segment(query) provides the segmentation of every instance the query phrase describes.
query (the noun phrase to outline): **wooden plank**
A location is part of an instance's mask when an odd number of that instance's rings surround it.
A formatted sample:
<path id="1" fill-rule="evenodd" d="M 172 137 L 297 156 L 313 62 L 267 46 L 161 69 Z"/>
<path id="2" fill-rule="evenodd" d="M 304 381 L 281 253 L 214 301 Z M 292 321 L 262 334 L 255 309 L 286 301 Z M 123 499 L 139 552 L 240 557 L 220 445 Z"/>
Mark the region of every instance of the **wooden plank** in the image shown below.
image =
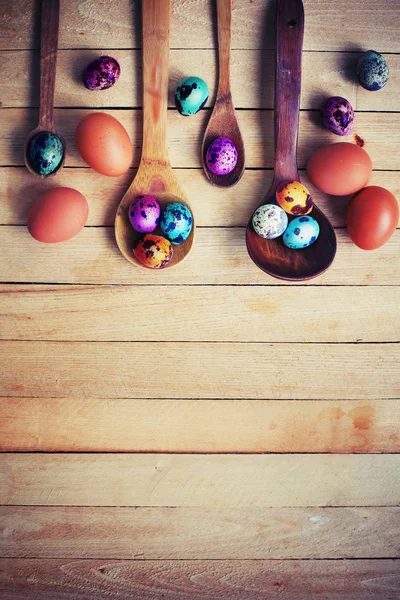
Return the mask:
<path id="1" fill-rule="evenodd" d="M 315 453 L 355 453 L 400 452 L 400 402 L 392 400 L 352 401 L 306 401 L 186 400 L 110 400 L 91 398 L 0 398 L 0 451 L 47 452 L 117 452 L 262 453 L 266 452 Z"/>
<path id="2" fill-rule="evenodd" d="M 116 561 L 52 559 L 0 559 L 0 588 L 3 593 L 3 600 L 15 600 L 17 594 L 19 600 L 52 600 L 56 599 L 81 600 L 131 600 L 136 597 L 145 600 L 176 600 L 179 596 L 189 600 L 214 600 L 218 597 L 230 600 L 276 600 L 286 595 L 292 600 L 381 600 L 395 600 L 400 592 L 399 560 L 357 560 L 279 561 L 275 560 L 217 561 L 134 561 L 120 560 Z"/>
<path id="3" fill-rule="evenodd" d="M 400 43 L 398 33 L 399 17 L 396 3 L 391 0 L 366 0 L 350 4 L 340 0 L 332 4 L 329 0 L 305 1 L 306 22 L 304 48 L 312 50 L 348 50 L 373 48 L 379 51 L 400 52 Z M 140 46 L 140 7 L 138 1 L 120 0 L 117 4 L 72 0 L 61 7 L 59 48 L 98 48 L 100 39 L 102 48 L 131 48 Z M 274 48 L 274 2 L 270 0 L 257 0 L 253 1 L 233 0 L 233 29 L 232 44 L 234 48 Z M 215 43 L 213 21 L 214 16 L 208 2 L 193 2 L 189 0 L 173 0 L 171 15 L 171 44 L 173 48 L 212 48 Z M 33 36 L 34 24 L 38 17 L 34 0 L 20 0 L 17 4 L 9 0 L 2 2 L 0 17 L 0 28 L 2 32 L 1 48 L 8 49 L 38 47 L 39 40 Z"/>
<path id="4" fill-rule="evenodd" d="M 151 398 L 296 399 L 353 399 L 368 400 L 400 397 L 400 381 L 398 374 L 400 355 L 400 343 L 370 344 L 300 344 L 280 343 L 274 344 L 242 343 L 116 342 L 107 344 L 100 342 L 35 342 L 1 341 L 0 346 L 1 395 L 17 397 L 47 397 Z"/>
<path id="5" fill-rule="evenodd" d="M 88 506 L 124 506 L 242 508 L 332 506 L 397 506 L 400 501 L 400 486 L 396 484 L 400 465 L 400 454 L 340 454 L 246 455 L 150 454 L 15 454 L 0 454 L 0 505 Z M 317 556 L 322 557 L 319 547 Z"/>
<path id="6" fill-rule="evenodd" d="M 398 114 L 389 112 L 360 112 L 356 114 L 354 135 L 349 136 L 348 142 L 353 142 L 356 134 L 364 141 L 364 147 L 371 157 L 374 169 L 389 170 L 400 170 L 400 143 Z M 174 167 L 201 167 L 200 149 L 203 132 L 210 115 L 210 110 L 203 110 L 187 119 L 174 110 L 169 110 L 168 115 L 168 143 L 171 162 Z M 251 168 L 272 167 L 274 158 L 273 110 L 238 110 L 238 120 L 243 134 L 246 152 L 246 167 Z M 23 147 L 27 133 L 37 125 L 37 109 L 27 109 L 9 108 L 3 110 L 4 117 L 0 123 L 0 135 L 2 142 L 0 149 L 0 166 L 20 166 L 24 164 Z M 304 169 L 310 156 L 319 148 L 327 144 L 343 140 L 321 126 L 319 113 L 315 111 L 300 111 L 298 166 Z M 95 109 L 55 109 L 55 124 L 65 138 L 68 149 L 65 166 L 86 166 L 75 147 L 75 131 L 80 120 Z M 139 161 L 142 138 L 141 110 L 110 110 L 105 111 L 114 116 L 123 124 L 131 138 L 134 149 L 132 166 L 137 166 Z M 105 177 L 99 175 L 99 181 Z"/>
<path id="7" fill-rule="evenodd" d="M 385 86 L 379 94 L 372 94 L 357 84 L 355 76 L 360 52 L 341 53 L 329 52 L 305 52 L 303 57 L 301 109 L 320 109 L 325 98 L 335 94 L 347 98 L 355 110 L 400 110 L 400 99 L 397 91 L 400 86 L 400 56 L 395 54 L 384 55 L 390 70 L 390 85 Z M 55 106 L 60 107 L 80 106 L 85 107 L 141 107 L 142 101 L 141 50 L 119 50 L 112 53 L 121 66 L 122 75 L 118 84 L 106 91 L 87 91 L 82 82 L 82 73 L 87 64 L 102 54 L 106 54 L 108 50 L 65 50 L 59 52 L 57 64 L 58 68 L 55 95 Z M 232 94 L 236 108 L 274 108 L 274 52 L 270 50 L 233 50 L 231 61 Z M 39 51 L 5 51 L 1 53 L 3 66 L 2 107 L 39 107 Z M 177 49 L 171 51 L 169 107 L 175 107 L 174 92 L 180 80 L 193 72 L 193 65 L 196 65 L 196 75 L 208 82 L 210 93 L 206 107 L 214 106 L 216 86 L 216 50 Z M 243 73 L 246 73 L 246 85 L 243 85 Z"/>
<path id="8" fill-rule="evenodd" d="M 277 286 L 270 291 L 267 298 L 263 287 L 239 287 L 195 286 L 187 287 L 165 286 L 160 294 L 159 286 L 146 286 L 144 307 L 142 286 L 16 286 L 0 285 L 0 312 L 5 324 L 0 334 L 2 340 L 107 341 L 143 341 L 164 340 L 168 341 L 257 342 L 400 342 L 400 326 L 398 322 L 400 299 L 400 287 L 392 286 L 385 290 L 385 299 L 382 305 L 382 290 L 378 287 L 353 286 L 336 288 L 303 286 Z M 297 325 L 287 317 L 295 311 Z M 323 306 L 325 311 L 316 311 L 314 306 Z M 160 302 L 169 309 L 160 311 Z"/>
<path id="9" fill-rule="evenodd" d="M 52 245 L 40 244 L 30 237 L 25 227 L 3 227 L 1 229 L 0 244 L 0 253 L 2 257 L 1 282 L 69 283 L 126 284 L 176 284 L 183 285 L 216 284 L 220 285 L 235 284 L 282 285 L 281 281 L 268 276 L 256 267 L 249 258 L 245 245 L 244 228 L 197 228 L 195 244 L 190 256 L 177 268 L 159 272 L 136 268 L 123 258 L 116 246 L 113 228 L 86 228 L 67 243 Z M 372 252 L 362 251 L 353 244 L 345 231 L 337 230 L 338 251 L 334 262 L 326 273 L 304 285 L 400 285 L 400 230 L 396 231 L 390 240 L 381 248 Z"/>
<path id="10" fill-rule="evenodd" d="M 60 507 L 0 507 L 0 556 L 10 558 L 90 558 L 113 559 L 163 560 L 205 559 L 210 560 L 249 559 L 375 558 L 399 558 L 400 512 L 399 507 L 327 508 L 252 508 L 240 509 L 186 508 Z"/>
<path id="11" fill-rule="evenodd" d="M 230 188 L 222 188 L 211 186 L 205 177 L 202 169 L 179 169 L 176 174 L 190 199 L 199 199 L 195 205 L 197 226 L 228 227 L 246 226 L 249 217 L 261 201 L 272 180 L 272 170 L 247 170 L 238 184 Z M 130 170 L 121 177 L 101 177 L 91 169 L 82 169 L 74 168 L 62 170 L 57 176 L 57 185 L 71 187 L 77 189 L 87 198 L 89 205 L 89 216 L 87 224 L 91 226 L 113 226 L 116 208 L 135 174 L 137 169 Z M 45 191 L 54 187 L 54 179 L 37 180 L 32 177 L 25 167 L 3 167 L 0 171 L 2 183 L 0 190 L 0 225 L 25 225 L 28 212 L 33 202 Z M 309 189 L 317 205 L 329 218 L 335 227 L 344 227 L 346 223 L 346 213 L 349 197 L 336 197 L 327 195 L 317 191 L 307 178 L 306 171 L 301 171 L 301 180 Z M 377 185 L 389 189 L 396 197 L 400 198 L 400 177 L 397 171 L 374 171 L 368 185 Z"/>

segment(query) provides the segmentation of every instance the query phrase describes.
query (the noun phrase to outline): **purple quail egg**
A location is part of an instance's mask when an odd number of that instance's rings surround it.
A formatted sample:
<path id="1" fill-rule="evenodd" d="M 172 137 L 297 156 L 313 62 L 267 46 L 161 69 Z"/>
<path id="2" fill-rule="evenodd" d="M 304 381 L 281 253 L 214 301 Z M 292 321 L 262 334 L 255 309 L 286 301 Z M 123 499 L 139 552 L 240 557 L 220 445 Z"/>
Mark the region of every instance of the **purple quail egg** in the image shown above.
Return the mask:
<path id="1" fill-rule="evenodd" d="M 337 135 L 346 136 L 350 134 L 353 128 L 354 122 L 354 112 L 351 104 L 344 98 L 339 96 L 335 96 L 328 99 L 324 104 L 322 108 L 322 117 L 324 126 Z"/>
<path id="2" fill-rule="evenodd" d="M 129 220 L 133 228 L 136 231 L 140 233 L 150 233 L 154 231 L 158 224 L 160 216 L 160 206 L 157 201 L 156 198 L 150 195 L 141 195 L 134 198 L 134 199 L 129 206 L 128 212 Z"/>
<path id="3" fill-rule="evenodd" d="M 109 56 L 100 56 L 100 57 L 91 62 L 85 69 L 83 73 L 83 80 L 85 87 L 91 90 L 102 90 L 110 88 L 117 82 L 120 75 L 120 65 L 115 59 Z"/>
<path id="4" fill-rule="evenodd" d="M 215 139 L 209 147 L 206 154 L 206 163 L 209 170 L 216 175 L 226 175 L 232 172 L 236 165 L 238 158 L 238 154 L 234 143 L 229 138 L 223 137 Z"/>

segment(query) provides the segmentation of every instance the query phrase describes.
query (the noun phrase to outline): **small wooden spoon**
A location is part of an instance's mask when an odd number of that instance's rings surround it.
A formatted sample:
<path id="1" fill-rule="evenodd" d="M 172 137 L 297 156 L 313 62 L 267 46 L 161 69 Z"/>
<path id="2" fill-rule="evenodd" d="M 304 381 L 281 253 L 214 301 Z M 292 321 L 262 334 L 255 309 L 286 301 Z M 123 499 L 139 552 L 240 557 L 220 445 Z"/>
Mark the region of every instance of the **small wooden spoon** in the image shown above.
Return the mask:
<path id="1" fill-rule="evenodd" d="M 180 202 L 190 207 L 175 177 L 169 160 L 166 140 L 168 99 L 169 44 L 170 28 L 170 0 L 142 0 L 143 61 L 143 141 L 141 161 L 136 176 L 121 201 L 117 210 L 115 222 L 115 233 L 118 246 L 125 258 L 134 264 L 144 267 L 133 254 L 133 248 L 143 235 L 133 230 L 128 218 L 128 206 L 137 195 L 151 194 L 157 198 L 162 210 L 169 202 Z M 194 243 L 194 222 L 190 235 L 182 244 L 173 246 L 173 258 L 162 270 L 176 265 L 186 257 Z M 153 233 L 163 235 L 158 227 Z"/>
<path id="2" fill-rule="evenodd" d="M 261 204 L 277 204 L 275 194 L 278 187 L 291 181 L 300 181 L 296 161 L 300 100 L 302 47 L 304 30 L 304 13 L 302 0 L 277 0 L 277 19 L 275 91 L 275 164 L 272 184 Z M 247 248 L 250 256 L 257 266 L 270 275 L 284 280 L 295 281 L 311 279 L 323 273 L 333 261 L 336 251 L 336 237 L 333 227 L 325 215 L 314 205 L 310 214 L 320 225 L 320 234 L 316 241 L 307 248 L 299 250 L 290 249 L 284 245 L 281 237 L 271 240 L 265 239 L 255 234 L 251 218 L 246 231 Z"/>
<path id="3" fill-rule="evenodd" d="M 42 0 L 41 7 L 41 37 L 40 60 L 40 101 L 39 122 L 38 127 L 30 132 L 25 140 L 24 149 L 24 158 L 27 169 L 34 175 L 41 178 L 46 178 L 54 175 L 60 171 L 64 164 L 66 152 L 66 144 L 64 138 L 54 129 L 53 114 L 54 97 L 56 74 L 56 68 L 59 26 L 59 0 Z M 63 146 L 63 156 L 61 161 L 54 171 L 46 175 L 38 173 L 33 169 L 29 159 L 29 152 L 31 143 L 36 136 L 42 132 L 48 132 L 53 134 L 58 137 Z"/>
<path id="4" fill-rule="evenodd" d="M 218 51 L 219 55 L 219 81 L 217 95 L 214 108 L 211 115 L 203 138 L 202 151 L 202 159 L 204 172 L 212 184 L 221 187 L 231 187 L 239 181 L 243 174 L 245 166 L 245 157 L 244 144 L 236 117 L 230 89 L 230 72 L 231 36 L 232 0 L 217 0 Z M 206 154 L 210 145 L 219 137 L 229 138 L 234 144 L 238 153 L 238 161 L 233 171 L 226 175 L 216 175 L 209 170 L 206 163 Z"/>

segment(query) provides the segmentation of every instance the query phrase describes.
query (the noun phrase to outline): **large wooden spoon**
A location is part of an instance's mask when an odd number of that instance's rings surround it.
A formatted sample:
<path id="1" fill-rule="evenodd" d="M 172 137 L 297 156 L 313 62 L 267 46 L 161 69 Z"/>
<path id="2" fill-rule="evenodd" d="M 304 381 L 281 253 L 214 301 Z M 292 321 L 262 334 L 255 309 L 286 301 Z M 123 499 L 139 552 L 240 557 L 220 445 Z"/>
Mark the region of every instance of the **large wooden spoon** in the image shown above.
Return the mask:
<path id="1" fill-rule="evenodd" d="M 169 202 L 180 202 L 190 208 L 173 172 L 169 159 L 166 139 L 167 123 L 168 95 L 170 0 L 142 0 L 143 68 L 143 140 L 141 161 L 136 176 L 121 201 L 117 210 L 115 222 L 115 233 L 118 246 L 125 258 L 132 263 L 144 267 L 133 254 L 133 248 L 143 235 L 133 230 L 128 217 L 128 206 L 136 196 L 150 194 L 157 198 L 162 210 Z M 173 258 L 163 269 L 175 266 L 185 258 L 191 249 L 194 239 L 194 222 L 192 231 L 183 244 L 173 246 Z M 157 228 L 154 233 L 162 235 L 161 231 Z"/>
<path id="2" fill-rule="evenodd" d="M 302 0 L 277 0 L 276 72 L 275 77 L 275 164 L 272 184 L 261 204 L 277 204 L 275 196 L 278 187 L 291 181 L 300 181 L 296 160 L 300 101 L 302 48 L 304 29 L 304 13 Z M 283 244 L 282 237 L 271 240 L 262 238 L 255 233 L 250 219 L 246 232 L 247 248 L 250 256 L 257 266 L 270 275 L 285 280 L 295 281 L 310 279 L 323 273 L 333 261 L 336 251 L 336 237 L 333 227 L 325 215 L 314 205 L 311 216 L 319 222 L 320 232 L 317 241 L 307 248 L 299 250 L 290 249 Z"/>
<path id="3" fill-rule="evenodd" d="M 54 97 L 59 26 L 59 0 L 42 0 L 41 7 L 41 36 L 40 59 L 40 99 L 39 122 L 38 127 L 31 131 L 26 138 L 24 148 L 24 153 L 25 165 L 30 172 L 38 177 L 45 178 L 52 176 L 59 172 L 64 163 L 66 151 L 66 144 L 62 135 L 55 130 L 53 116 Z M 30 156 L 30 150 L 32 142 L 38 135 L 45 133 L 53 134 L 61 142 L 62 148 L 62 159 L 49 174 L 44 174 L 37 171 L 31 161 Z"/>
<path id="4" fill-rule="evenodd" d="M 219 57 L 219 80 L 216 101 L 203 138 L 202 151 L 203 170 L 212 184 L 221 187 L 231 187 L 239 181 L 243 174 L 245 166 L 245 154 L 243 141 L 237 120 L 231 94 L 230 85 L 231 28 L 232 10 L 232 0 L 217 0 L 218 53 Z M 233 171 L 226 175 L 216 175 L 208 169 L 206 162 L 206 154 L 210 145 L 219 137 L 229 138 L 234 144 L 238 153 L 237 163 Z"/>

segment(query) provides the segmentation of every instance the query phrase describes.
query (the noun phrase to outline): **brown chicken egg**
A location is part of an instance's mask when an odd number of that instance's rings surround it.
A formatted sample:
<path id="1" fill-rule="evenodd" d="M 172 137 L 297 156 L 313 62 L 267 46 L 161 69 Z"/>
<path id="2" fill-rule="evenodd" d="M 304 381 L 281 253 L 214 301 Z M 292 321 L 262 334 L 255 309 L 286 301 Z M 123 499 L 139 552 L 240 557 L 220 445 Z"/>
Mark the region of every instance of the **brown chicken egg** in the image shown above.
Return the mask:
<path id="1" fill-rule="evenodd" d="M 60 187 L 49 190 L 37 199 L 30 209 L 27 220 L 27 228 L 32 237 L 41 242 L 46 243 L 55 243 L 65 241 L 75 236 L 84 226 L 88 217 L 88 205 L 86 199 L 81 193 L 74 189 L 65 187 Z"/>
<path id="2" fill-rule="evenodd" d="M 333 195 L 342 196 L 355 193 L 366 185 L 372 173 L 372 162 L 366 151 L 362 148 L 354 144 L 345 142 L 331 144 L 316 151 L 309 160 L 307 166 L 307 173 L 310 180 L 318 189 L 325 193 Z"/>
<path id="3" fill-rule="evenodd" d="M 133 156 L 133 148 L 129 137 L 125 129 L 119 121 L 110 114 L 99 112 L 89 114 L 80 121 L 76 131 L 76 145 L 80 154 L 87 164 L 96 171 L 104 175 L 111 176 L 118 176 L 124 173 L 128 169 L 131 164 Z"/>

